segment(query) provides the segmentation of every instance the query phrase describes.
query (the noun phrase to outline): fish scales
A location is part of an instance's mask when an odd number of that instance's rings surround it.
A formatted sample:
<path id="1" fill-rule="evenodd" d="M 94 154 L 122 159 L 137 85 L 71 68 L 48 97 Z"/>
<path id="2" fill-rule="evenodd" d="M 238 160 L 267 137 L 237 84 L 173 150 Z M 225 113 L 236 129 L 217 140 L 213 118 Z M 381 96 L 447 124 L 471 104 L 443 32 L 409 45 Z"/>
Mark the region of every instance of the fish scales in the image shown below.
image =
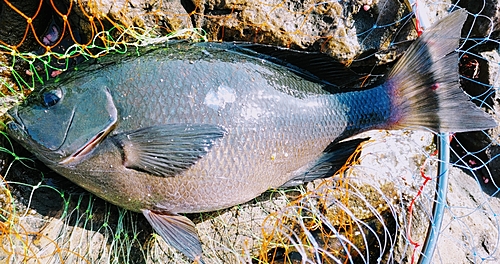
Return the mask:
<path id="1" fill-rule="evenodd" d="M 86 178 L 80 182 L 81 174 L 70 178 L 101 197 L 109 197 L 111 201 L 131 210 L 137 211 L 145 206 L 160 206 L 168 211 L 185 213 L 209 211 L 248 201 L 269 188 L 277 188 L 289 180 L 293 172 L 318 158 L 333 139 L 338 138 L 349 124 L 357 125 L 351 133 L 362 128 L 358 125 L 374 126 L 384 119 L 360 120 L 387 109 L 366 107 L 376 105 L 382 89 L 373 89 L 368 92 L 341 94 L 320 94 L 303 91 L 282 92 L 298 86 L 310 86 L 312 91 L 322 91 L 320 85 L 297 77 L 271 63 L 234 53 L 231 59 L 215 45 L 184 45 L 162 48 L 138 57 L 128 59 L 91 73 L 95 76 L 93 86 L 109 87 L 116 107 L 121 117 L 111 135 L 159 124 L 182 123 L 200 123 L 220 125 L 227 131 L 227 135 L 202 159 L 179 177 L 165 178 L 151 177 L 145 173 L 125 171 L 107 172 L 117 174 L 113 177 L 100 173 L 112 163 L 118 168 L 122 162 L 122 156 L 110 157 L 106 163 L 98 162 L 102 154 L 96 155 L 96 161 L 90 160 L 64 173 L 71 175 L 73 171 L 96 171 L 95 179 L 102 177 L 102 181 L 95 181 L 95 186 Z M 176 58 L 170 54 L 179 54 L 179 48 L 198 58 Z M 130 195 L 132 187 L 120 181 L 135 182 L 137 195 Z M 167 61 L 158 61 L 163 57 L 170 57 Z M 140 199 L 127 201 L 129 196 Z M 353 113 L 352 118 L 347 118 L 348 113 Z M 220 186 L 224 186 L 224 192 L 220 192 Z M 143 104 L 154 106 L 144 108 Z M 163 190 L 177 190 L 171 193 Z M 114 177 L 122 179 L 115 182 Z M 158 198 L 153 194 L 162 194 Z"/>
<path id="2" fill-rule="evenodd" d="M 203 263 L 202 248 L 193 222 L 180 214 L 218 210 L 251 200 L 268 189 L 289 187 L 333 175 L 366 139 L 348 138 L 369 129 L 422 129 L 437 132 L 460 132 L 484 130 L 496 127 L 495 120 L 471 102 L 459 87 L 458 56 L 454 51 L 459 43 L 461 28 L 467 17 L 466 11 L 456 11 L 426 30 L 408 49 L 387 75 L 384 83 L 374 87 L 348 89 L 336 87 L 331 76 L 348 79 L 359 77 L 325 56 L 254 44 L 200 43 L 171 42 L 164 46 L 154 46 L 143 49 L 138 54 L 107 56 L 96 63 L 88 63 L 77 70 L 61 74 L 58 80 L 47 83 L 41 90 L 33 92 L 26 101 L 8 112 L 12 119 L 7 125 L 8 133 L 52 169 L 105 200 L 130 210 L 141 212 L 156 231 L 171 245 L 185 254 L 189 259 Z"/>

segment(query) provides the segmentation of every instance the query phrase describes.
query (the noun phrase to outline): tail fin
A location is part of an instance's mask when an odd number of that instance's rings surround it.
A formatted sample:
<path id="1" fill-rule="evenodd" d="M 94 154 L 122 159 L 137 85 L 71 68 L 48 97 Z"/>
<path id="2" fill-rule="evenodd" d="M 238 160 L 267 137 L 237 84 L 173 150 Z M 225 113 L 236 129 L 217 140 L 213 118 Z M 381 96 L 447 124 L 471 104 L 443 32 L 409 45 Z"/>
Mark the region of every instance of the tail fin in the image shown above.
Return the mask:
<path id="1" fill-rule="evenodd" d="M 390 120 L 390 128 L 417 127 L 425 127 L 437 132 L 460 132 L 490 129 L 498 126 L 493 118 L 471 102 L 468 97 L 459 87 L 458 54 L 454 51 L 458 46 L 462 27 L 467 17 L 467 13 L 463 9 L 454 12 L 427 29 L 410 47 L 389 73 L 386 84 L 392 99 L 393 109 Z"/>

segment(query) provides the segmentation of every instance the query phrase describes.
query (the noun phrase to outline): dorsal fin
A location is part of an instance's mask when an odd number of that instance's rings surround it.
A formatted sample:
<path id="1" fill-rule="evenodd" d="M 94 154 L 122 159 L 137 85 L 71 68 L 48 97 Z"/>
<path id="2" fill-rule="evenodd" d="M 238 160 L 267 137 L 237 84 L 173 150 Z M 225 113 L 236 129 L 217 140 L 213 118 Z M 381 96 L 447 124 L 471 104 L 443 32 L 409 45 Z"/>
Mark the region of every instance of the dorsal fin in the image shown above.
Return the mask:
<path id="1" fill-rule="evenodd" d="M 311 52 L 294 50 L 282 47 L 250 43 L 234 43 L 230 49 L 243 53 L 270 61 L 277 64 L 285 66 L 306 79 L 312 79 L 317 82 L 324 82 L 330 85 L 338 87 L 344 87 L 351 82 L 360 79 L 363 75 L 357 73 L 339 61 L 323 53 L 317 52 Z"/>

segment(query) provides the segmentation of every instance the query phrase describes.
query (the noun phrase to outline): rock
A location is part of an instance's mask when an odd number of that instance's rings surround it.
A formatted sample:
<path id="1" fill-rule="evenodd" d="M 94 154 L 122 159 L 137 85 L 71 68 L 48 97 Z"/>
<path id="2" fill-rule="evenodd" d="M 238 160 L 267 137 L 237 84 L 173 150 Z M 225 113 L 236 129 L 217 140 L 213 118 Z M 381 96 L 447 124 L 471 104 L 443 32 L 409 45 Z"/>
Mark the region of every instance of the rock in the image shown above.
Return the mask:
<path id="1" fill-rule="evenodd" d="M 193 16 L 194 26 L 205 29 L 209 40 L 238 41 L 243 41 L 270 44 L 312 51 L 322 51 L 341 61 L 350 62 L 365 52 L 386 50 L 390 44 L 404 40 L 411 36 L 412 31 L 408 28 L 401 29 L 401 18 L 408 12 L 399 1 L 387 0 L 371 2 L 370 7 L 366 12 L 362 7 L 366 4 L 343 2 L 324 2 L 319 4 L 311 0 L 297 2 L 292 0 L 254 1 L 227 1 L 207 0 L 205 1 L 193 1 L 193 10 L 197 11 L 197 15 Z M 396 35 L 397 29 L 401 31 Z"/>
<path id="2" fill-rule="evenodd" d="M 0 3 L 0 44 L 4 45 L 6 44 L 20 50 L 33 49 L 37 43 L 36 44 L 35 35 L 41 36 L 48 26 L 49 17 L 50 11 L 48 12 L 49 7 L 45 1 L 33 0 L 24 1 L 14 0 L 10 0 L 8 3 L 15 7 L 18 11 L 11 8 L 5 0 Z M 32 29 L 29 26 L 27 18 L 31 18 Z M 21 16 L 20 11 L 25 17 Z"/>
<path id="3" fill-rule="evenodd" d="M 484 0 L 479 2 L 474 0 L 466 0 L 464 1 L 457 1 L 457 4 L 461 7 L 466 8 L 470 12 L 476 16 L 472 17 L 469 17 L 465 27 L 470 29 L 472 25 L 471 37 L 485 37 L 490 36 L 493 40 L 499 35 L 500 27 L 500 4 L 498 0 Z"/>
<path id="4" fill-rule="evenodd" d="M 451 168 L 450 173 L 450 184 L 448 190 L 447 201 L 448 205 L 445 211 L 444 219 L 438 245 L 434 255 L 434 260 L 442 260 L 447 263 L 475 263 L 485 261 L 490 261 L 495 262 L 500 256 L 497 249 L 499 236 L 497 223 L 499 219 L 498 212 L 500 208 L 500 201 L 497 197 L 486 195 L 478 182 L 482 180 L 474 173 L 472 175 L 465 172 L 458 168 Z"/>
<path id="5" fill-rule="evenodd" d="M 488 170 L 484 169 L 482 171 L 483 173 L 481 181 L 484 185 L 489 186 L 490 193 L 493 194 L 497 192 L 496 187 L 500 182 L 500 161 L 497 157 L 500 153 L 500 147 L 498 143 L 500 136 L 500 126 L 489 132 L 486 141 L 482 146 L 487 148 L 484 155 L 480 156 L 483 162 L 488 162 L 487 167 Z M 500 60 L 499 50 L 492 50 L 494 51 L 482 52 L 481 55 L 486 61 L 484 69 L 485 69 L 488 76 L 486 84 L 489 87 L 500 87 L 500 67 L 498 63 Z M 497 88 L 494 94 L 494 100 L 492 100 L 492 107 L 491 111 L 495 113 L 500 113 L 500 94 Z M 495 114 L 494 116 L 500 125 L 500 118 Z"/>
<path id="6" fill-rule="evenodd" d="M 312 51 L 322 51 L 337 59 L 350 63 L 364 54 L 371 55 L 376 52 L 378 58 L 384 62 L 390 61 L 405 48 L 407 43 L 395 50 L 395 44 L 413 38 L 415 34 L 410 24 L 404 22 L 402 18 L 408 14 L 407 8 L 399 1 L 393 0 L 342 2 L 324 2 L 319 4 L 312 0 L 298 2 L 293 0 L 253 1 L 221 1 L 215 0 L 183 1 L 167 0 L 157 1 L 125 0 L 92 1 L 62 0 L 54 2 L 54 6 L 64 14 L 69 14 L 67 18 L 73 31 L 79 32 L 82 37 L 81 44 L 90 43 L 98 31 L 106 30 L 113 26 L 118 26 L 115 38 L 124 32 L 129 41 L 144 33 L 145 28 L 155 28 L 155 34 L 163 34 L 187 28 L 198 27 L 205 31 L 209 40 L 244 41 L 277 45 Z M 63 19 L 54 14 L 58 19 L 62 29 Z M 72 11 L 66 11 L 72 5 Z"/>
<path id="7" fill-rule="evenodd" d="M 499 127 L 486 132 L 480 132 L 460 133 L 455 135 L 454 139 L 451 143 L 453 150 L 452 156 L 454 161 L 461 166 L 477 169 L 477 176 L 486 193 L 493 194 L 497 191 L 496 185 L 500 182 L 499 173 L 500 164 L 496 156 L 500 152 L 498 144 L 499 134 Z M 478 56 L 471 53 L 464 55 L 461 60 L 461 73 L 465 78 L 462 79 L 462 87 L 467 93 L 475 98 L 475 103 L 483 107 L 486 111 L 490 112 L 500 125 L 500 118 L 494 114 L 500 111 L 498 90 L 492 91 L 492 87 L 499 87 L 500 83 L 499 79 L 500 73 L 498 63 L 500 57 L 497 50 L 491 51 L 478 51 Z"/>
<path id="8" fill-rule="evenodd" d="M 156 34 L 163 34 L 187 28 L 192 28 L 191 20 L 183 5 L 184 1 L 169 0 L 153 1 L 127 0 L 106 0 L 102 1 L 74 0 L 68 0 L 73 2 L 73 12 L 80 19 L 79 30 L 90 39 L 96 34 L 93 27 L 97 25 L 98 29 L 103 30 L 110 27 L 109 24 L 119 27 L 119 31 L 130 29 L 130 35 L 124 37 L 137 37 L 133 34 L 141 34 L 146 29 L 156 28 Z M 108 25 L 101 28 L 97 21 L 102 21 Z"/>

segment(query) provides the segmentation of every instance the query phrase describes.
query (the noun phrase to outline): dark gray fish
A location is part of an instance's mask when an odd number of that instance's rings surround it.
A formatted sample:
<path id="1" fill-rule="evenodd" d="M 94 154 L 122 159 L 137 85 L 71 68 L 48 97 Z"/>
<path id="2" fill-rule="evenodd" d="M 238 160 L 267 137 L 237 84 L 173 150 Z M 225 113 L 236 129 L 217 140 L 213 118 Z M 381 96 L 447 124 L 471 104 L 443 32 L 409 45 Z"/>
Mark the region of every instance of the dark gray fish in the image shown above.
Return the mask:
<path id="1" fill-rule="evenodd" d="M 21 105 L 10 110 L 13 121 L 8 124 L 8 133 L 51 168 L 89 191 L 110 202 L 133 211 L 142 212 L 157 232 L 169 243 L 193 260 L 201 260 L 202 250 L 193 222 L 178 213 L 191 213 L 217 210 L 249 201 L 268 189 L 295 185 L 332 175 L 346 160 L 364 139 L 347 140 L 352 136 L 371 129 L 397 129 L 404 128 L 425 129 L 437 132 L 459 132 L 489 129 L 497 126 L 493 118 L 474 105 L 459 87 L 458 56 L 453 50 L 458 47 L 461 28 L 467 16 L 464 11 L 456 11 L 430 28 L 412 45 L 387 76 L 386 82 L 376 87 L 343 91 L 314 74 L 314 66 L 320 67 L 321 75 L 332 69 L 315 55 L 301 54 L 286 50 L 280 51 L 302 57 L 308 71 L 280 62 L 283 57 L 277 48 L 273 57 L 260 56 L 255 50 L 263 50 L 262 46 L 215 43 L 171 43 L 166 47 L 149 48 L 140 55 L 127 55 L 118 61 L 112 57 L 62 75 L 58 81 L 48 84 L 39 92 L 35 92 Z"/>

